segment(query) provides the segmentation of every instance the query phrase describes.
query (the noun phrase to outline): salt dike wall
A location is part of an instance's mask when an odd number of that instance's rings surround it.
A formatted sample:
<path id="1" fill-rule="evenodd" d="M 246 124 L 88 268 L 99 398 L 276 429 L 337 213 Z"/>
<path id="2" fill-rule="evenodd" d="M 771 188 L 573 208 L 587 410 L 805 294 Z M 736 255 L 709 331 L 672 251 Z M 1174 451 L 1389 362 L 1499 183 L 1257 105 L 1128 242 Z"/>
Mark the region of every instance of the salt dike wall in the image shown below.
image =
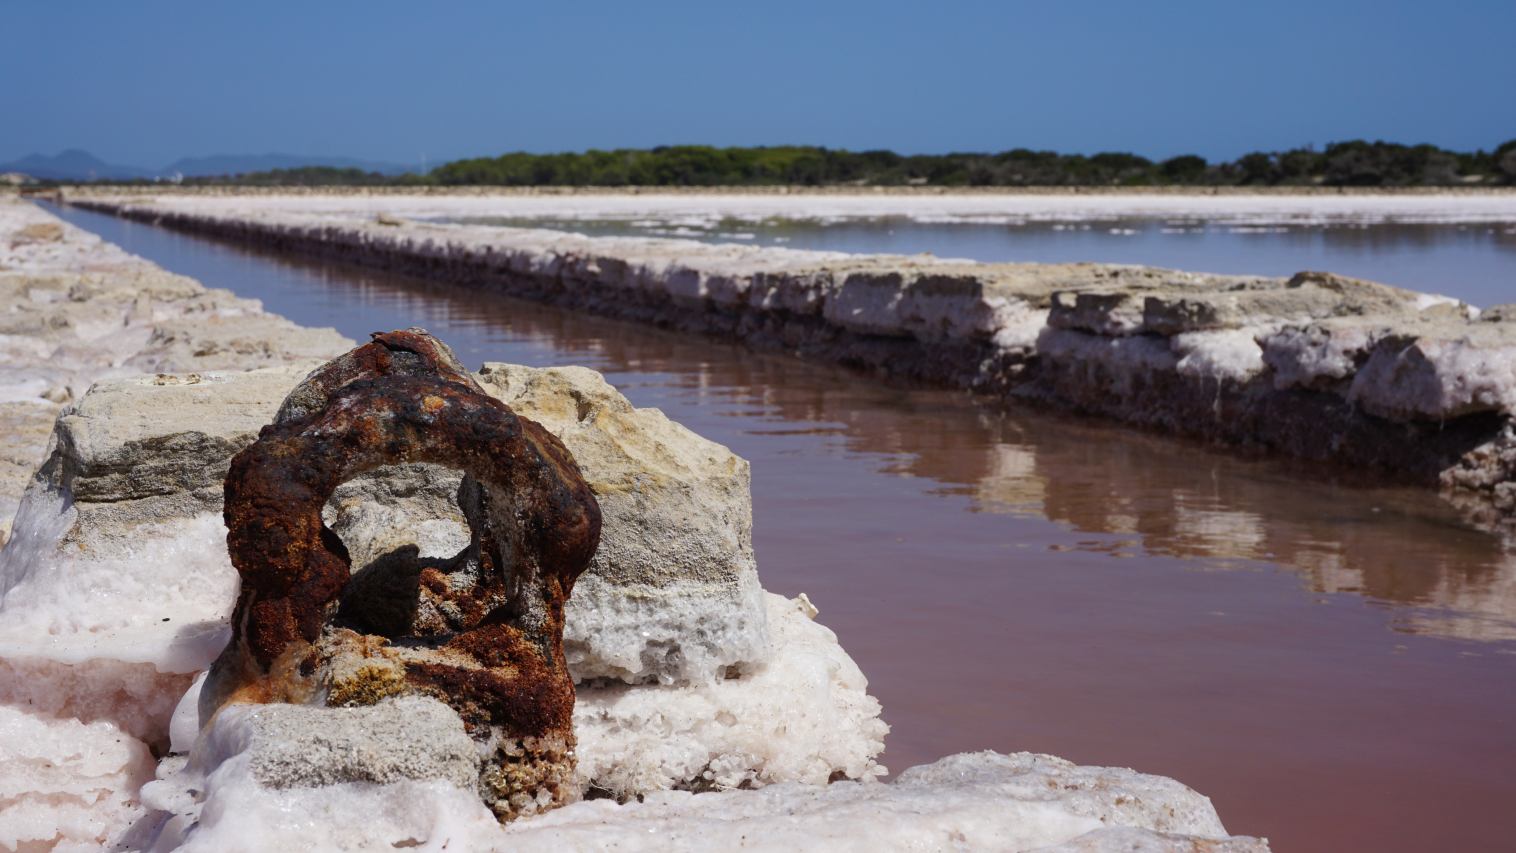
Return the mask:
<path id="1" fill-rule="evenodd" d="M 1516 518 L 1516 430 L 1516 309 L 1475 306 L 1327 273 L 1305 272 L 1289 278 L 1217 275 L 1108 264 L 983 264 L 921 256 L 860 255 L 646 238 L 589 237 L 552 231 L 422 222 L 407 218 L 412 212 L 485 212 L 490 202 L 478 197 L 153 195 L 69 195 L 70 204 L 188 231 L 403 272 L 876 371 L 1106 417 L 1159 431 L 1384 474 L 1397 480 L 1440 489 L 1476 522 L 1501 526 Z M 1456 218 L 1445 200 L 1429 199 L 1422 214 Z M 1506 206 L 1510 199 L 1492 196 L 1484 202 Z"/>
<path id="2" fill-rule="evenodd" d="M 0 554 L 0 850 L 563 850 L 874 850 L 888 847 L 1087 851 L 1262 851 L 1266 841 L 1229 836 L 1208 799 L 1172 779 L 1027 753 L 953 755 L 879 782 L 886 726 L 864 676 L 804 596 L 791 600 L 761 590 L 752 553 L 747 462 L 652 410 L 635 408 L 592 370 L 485 364 L 474 377 L 485 390 L 560 437 L 599 496 L 605 525 L 587 596 L 571 599 L 565 647 L 578 684 L 573 723 L 585 801 L 502 825 L 480 799 L 479 751 L 456 711 L 431 696 L 404 695 L 333 707 L 286 704 L 230 705 L 202 725 L 196 708 L 206 669 L 226 642 L 239 580 L 227 557 L 221 486 L 231 456 L 248 445 L 310 369 L 354 345 L 331 329 L 308 329 L 262 311 L 259 304 L 166 272 L 20 201 L 0 198 L 0 451 L 9 469 L 0 486 L 5 521 L 16 515 Z M 456 471 L 403 464 L 374 470 L 341 486 L 323 516 L 360 562 L 381 560 L 399 545 L 433 558 L 457 550 L 465 526 L 458 516 Z"/>

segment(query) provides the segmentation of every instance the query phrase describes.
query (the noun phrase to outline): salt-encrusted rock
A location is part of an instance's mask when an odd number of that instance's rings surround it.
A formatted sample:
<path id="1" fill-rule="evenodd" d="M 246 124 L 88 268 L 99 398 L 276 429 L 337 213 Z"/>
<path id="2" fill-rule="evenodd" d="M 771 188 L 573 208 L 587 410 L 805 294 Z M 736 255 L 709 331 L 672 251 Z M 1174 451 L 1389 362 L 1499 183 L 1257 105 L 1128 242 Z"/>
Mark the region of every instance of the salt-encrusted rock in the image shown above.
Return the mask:
<path id="1" fill-rule="evenodd" d="M 1352 377 L 1367 358 L 1370 350 L 1390 329 L 1389 324 L 1377 318 L 1341 318 L 1300 326 L 1292 325 L 1259 336 L 1261 357 L 1271 371 L 1273 386 L 1279 390 L 1302 388 L 1316 390 L 1330 390 Z"/>
<path id="2" fill-rule="evenodd" d="M 768 660 L 746 666 L 742 675 L 712 683 L 673 685 L 631 685 L 607 682 L 579 685 L 573 724 L 579 741 L 579 772 L 585 789 L 623 801 L 665 790 L 714 791 L 795 783 L 822 786 L 838 778 L 871 781 L 885 771 L 874 762 L 887 731 L 861 672 L 828 629 L 815 622 L 801 601 L 764 594 L 774 632 L 774 652 Z M 259 789 L 345 785 L 354 782 L 444 779 L 472 794 L 479 772 L 479 754 L 465 734 L 458 716 L 443 704 L 408 697 L 358 709 L 284 706 L 228 706 L 197 739 L 191 727 L 175 734 L 176 750 L 193 746 L 187 767 L 165 767 L 172 777 L 150 787 L 144 796 L 151 808 L 175 814 L 196 810 L 194 794 L 223 763 L 239 755 Z M 192 719 L 198 700 L 198 684 L 183 698 L 177 718 Z M 317 802 L 329 794 L 310 793 Z"/>
<path id="3" fill-rule="evenodd" d="M 595 494 L 604 520 L 600 547 L 569 602 L 563 647 L 577 679 L 606 677 L 629 681 L 718 680 L 727 667 L 762 659 L 768 650 L 765 614 L 751 543 L 750 475 L 747 462 L 722 446 L 697 435 L 653 409 L 637 409 L 593 371 L 574 367 L 541 369 L 491 363 L 477 374 L 481 385 L 521 415 L 540 422 L 566 444 Z"/>
<path id="4" fill-rule="evenodd" d="M 305 369 L 288 367 L 245 373 L 145 376 L 101 382 L 58 420 L 51 453 L 27 493 L 13 539 L 0 554 L 0 658 L 42 657 L 68 665 L 98 660 L 147 665 L 163 674 L 179 674 L 176 683 L 204 667 L 226 641 L 226 615 L 238 588 L 226 556 L 220 489 L 231 455 L 251 441 Z M 40 649 L 36 637 L 49 638 Z"/>
<path id="5" fill-rule="evenodd" d="M 1516 412 L 1516 323 L 1470 323 L 1454 320 L 1423 328 L 1417 327 L 1380 336 L 1354 377 L 1348 397 L 1374 415 L 1404 420 L 1447 420 L 1478 412 Z"/>
<path id="6" fill-rule="evenodd" d="M 1389 316 L 1410 314 L 1417 310 L 1416 294 L 1379 284 L 1322 273 L 1299 273 L 1281 286 L 1258 286 L 1197 293 L 1158 293 L 1144 297 L 1142 324 L 1136 331 L 1170 336 L 1189 332 L 1244 328 L 1285 323 L 1301 323 L 1324 318 L 1351 315 Z"/>
<path id="7" fill-rule="evenodd" d="M 752 791 L 651 793 L 625 805 L 606 799 L 583 802 L 501 827 L 470 793 L 439 781 L 276 789 L 260 784 L 250 771 L 248 755 L 229 743 L 211 775 L 168 780 L 150 786 L 155 801 L 170 787 L 202 790 L 202 799 L 179 797 L 179 816 L 166 825 L 154 849 L 218 850 L 230 847 L 356 849 L 426 846 L 432 849 L 510 849 L 514 850 L 613 849 L 629 851 L 734 849 L 799 850 L 960 849 L 1006 851 L 1218 851 L 1252 853 L 1269 849 L 1262 840 L 1227 835 L 1208 799 L 1174 781 L 1115 768 L 1080 767 L 1046 755 L 980 753 L 956 755 L 905 772 L 893 783 L 779 784 Z"/>
<path id="8" fill-rule="evenodd" d="M 773 652 L 762 661 L 745 665 L 732 677 L 709 683 L 635 686 L 604 681 L 579 685 L 574 723 L 579 742 L 579 769 L 591 788 L 624 800 L 646 792 L 671 789 L 717 790 L 793 781 L 821 785 L 835 778 L 870 779 L 885 772 L 873 759 L 882 751 L 888 727 L 879 717 L 880 703 L 867 693 L 867 680 L 831 631 L 814 621 L 807 602 L 764 593 L 767 621 L 773 633 Z"/>
<path id="9" fill-rule="evenodd" d="M 226 708 L 207 737 L 233 740 L 249 757 L 249 771 L 259 784 L 272 788 L 314 787 L 343 783 L 389 783 L 403 779 L 426 780 L 439 778 L 467 791 L 478 783 L 479 752 L 456 712 L 434 698 L 407 695 L 366 706 L 328 708 L 288 704 L 238 705 Z M 202 760 L 207 752 L 213 755 L 219 750 L 212 743 L 191 759 Z"/>

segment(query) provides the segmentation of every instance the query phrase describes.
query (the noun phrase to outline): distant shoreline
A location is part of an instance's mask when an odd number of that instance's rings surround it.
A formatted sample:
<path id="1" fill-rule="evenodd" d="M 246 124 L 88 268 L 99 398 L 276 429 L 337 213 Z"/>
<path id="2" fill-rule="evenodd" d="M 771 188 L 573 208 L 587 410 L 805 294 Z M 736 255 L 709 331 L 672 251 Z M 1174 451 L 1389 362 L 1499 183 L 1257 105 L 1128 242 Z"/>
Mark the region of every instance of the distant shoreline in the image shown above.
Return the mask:
<path id="1" fill-rule="evenodd" d="M 0 186 L 0 192 L 43 196 L 98 195 L 258 195 L 262 196 L 317 195 L 366 196 L 666 196 L 973 196 L 990 197 L 1039 196 L 1352 197 L 1439 196 L 1462 197 L 1516 197 L 1516 186 L 1425 187 L 1223 186 L 1145 186 L 950 187 L 934 186 L 643 186 L 430 186 L 246 186 L 242 185 L 182 186 L 167 183 L 147 185 L 62 185 L 33 188 Z"/>

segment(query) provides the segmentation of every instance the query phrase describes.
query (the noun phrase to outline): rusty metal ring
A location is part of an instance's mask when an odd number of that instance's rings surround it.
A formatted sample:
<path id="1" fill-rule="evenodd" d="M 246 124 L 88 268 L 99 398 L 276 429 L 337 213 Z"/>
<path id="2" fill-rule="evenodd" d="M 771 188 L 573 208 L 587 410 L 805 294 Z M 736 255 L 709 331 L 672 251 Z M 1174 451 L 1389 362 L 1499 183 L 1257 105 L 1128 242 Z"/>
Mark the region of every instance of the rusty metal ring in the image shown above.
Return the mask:
<path id="1" fill-rule="evenodd" d="M 228 701 L 310 701 L 322 686 L 298 682 L 313 669 L 312 651 L 333 617 L 352 570 L 346 547 L 322 520 L 322 509 L 338 485 L 376 467 L 425 461 L 460 469 L 477 484 L 481 504 L 469 518 L 492 605 L 452 635 L 426 639 L 462 667 L 425 661 L 407 665 L 409 687 L 449 701 L 470 726 L 504 726 L 515 736 L 562 734 L 569 738 L 573 691 L 561 650 L 563 608 L 577 578 L 587 567 L 600 537 L 600 511 L 570 454 L 553 435 L 484 392 L 444 346 L 418 329 L 384 334 L 313 373 L 286 400 L 276 420 L 233 460 L 224 487 L 228 550 L 243 583 L 233 618 L 234 637 L 214 667 L 201 703 L 203 721 Z"/>

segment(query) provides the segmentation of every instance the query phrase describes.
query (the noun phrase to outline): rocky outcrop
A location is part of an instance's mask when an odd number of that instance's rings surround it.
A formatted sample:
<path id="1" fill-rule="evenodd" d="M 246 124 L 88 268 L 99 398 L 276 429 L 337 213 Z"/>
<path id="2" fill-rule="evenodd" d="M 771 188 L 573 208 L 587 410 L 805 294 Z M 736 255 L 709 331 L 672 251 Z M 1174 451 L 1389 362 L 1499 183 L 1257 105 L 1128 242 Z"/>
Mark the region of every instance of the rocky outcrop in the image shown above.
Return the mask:
<path id="1" fill-rule="evenodd" d="M 381 267 L 791 352 L 859 367 L 1107 417 L 1165 432 L 1373 471 L 1384 477 L 1443 489 L 1482 523 L 1502 523 L 1516 512 L 1502 486 L 1510 472 L 1499 465 L 1516 391 L 1509 338 L 1497 307 L 1481 323 L 1473 309 L 1450 300 L 1325 273 L 1302 273 L 1290 279 L 1210 275 L 1106 264 L 978 264 L 919 256 L 872 256 L 636 238 L 594 238 L 548 231 L 419 222 L 392 215 L 382 224 L 371 213 L 379 203 L 394 211 L 438 208 L 439 200 L 178 196 L 74 196 L 75 204 L 217 236 Z"/>

